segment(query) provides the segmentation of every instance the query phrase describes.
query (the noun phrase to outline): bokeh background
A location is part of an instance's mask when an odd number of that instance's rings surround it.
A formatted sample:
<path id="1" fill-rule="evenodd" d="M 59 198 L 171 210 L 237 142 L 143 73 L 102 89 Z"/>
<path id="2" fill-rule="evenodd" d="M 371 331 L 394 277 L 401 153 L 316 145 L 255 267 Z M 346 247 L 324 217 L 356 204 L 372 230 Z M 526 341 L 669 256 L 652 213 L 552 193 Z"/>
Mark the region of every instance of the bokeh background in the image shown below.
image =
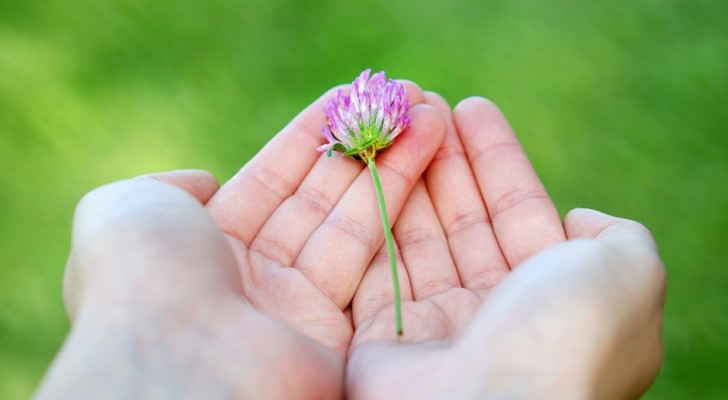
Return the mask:
<path id="1" fill-rule="evenodd" d="M 390 77 L 410 79 L 445 96 L 453 105 L 466 96 L 483 95 L 498 103 L 509 118 L 562 214 L 579 205 L 642 221 L 653 231 L 670 275 L 664 327 L 666 359 L 658 379 L 645 399 L 713 399 L 728 397 L 728 262 L 726 258 L 728 223 L 728 1 L 635 0 L 631 1 L 419 1 L 313 2 L 274 0 L 149 1 L 145 0 L 0 0 L 0 398 L 25 398 L 33 393 L 69 328 L 61 302 L 61 281 L 69 245 L 73 207 L 84 193 L 105 183 L 149 172 L 186 168 L 205 168 L 225 181 L 295 114 L 331 86 L 350 81 L 365 67 L 386 71 Z"/>

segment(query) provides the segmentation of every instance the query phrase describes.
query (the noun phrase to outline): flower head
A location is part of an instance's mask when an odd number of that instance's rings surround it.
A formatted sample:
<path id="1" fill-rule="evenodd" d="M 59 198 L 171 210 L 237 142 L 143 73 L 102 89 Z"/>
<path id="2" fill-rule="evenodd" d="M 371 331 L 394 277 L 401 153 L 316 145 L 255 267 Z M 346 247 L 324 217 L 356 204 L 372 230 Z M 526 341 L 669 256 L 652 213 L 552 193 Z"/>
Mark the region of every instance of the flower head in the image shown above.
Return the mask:
<path id="1" fill-rule="evenodd" d="M 322 132 L 328 143 L 318 147 L 318 151 L 325 152 L 330 156 L 333 150 L 339 151 L 346 155 L 367 161 L 374 158 L 378 150 L 388 147 L 401 132 L 408 128 L 411 119 L 406 114 L 409 104 L 404 87 L 401 83 L 387 79 L 383 71 L 370 76 L 371 70 L 366 68 L 354 81 L 348 94 L 339 90 L 324 109 L 327 119 L 326 125 L 322 128 Z"/>

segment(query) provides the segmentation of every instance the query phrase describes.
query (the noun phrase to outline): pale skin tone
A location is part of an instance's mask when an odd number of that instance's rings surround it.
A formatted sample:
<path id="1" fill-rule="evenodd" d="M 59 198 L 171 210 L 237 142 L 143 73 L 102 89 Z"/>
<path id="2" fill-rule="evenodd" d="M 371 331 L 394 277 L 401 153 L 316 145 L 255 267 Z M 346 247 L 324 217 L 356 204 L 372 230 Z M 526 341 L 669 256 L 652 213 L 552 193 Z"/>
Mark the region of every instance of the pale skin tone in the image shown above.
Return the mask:
<path id="1" fill-rule="evenodd" d="M 74 329 L 40 387 L 37 397 L 145 397 L 328 399 L 423 398 L 544 398 L 632 398 L 643 392 L 655 376 L 661 361 L 660 325 L 664 292 L 664 272 L 649 232 L 639 224 L 588 210 L 574 210 L 562 221 L 505 119 L 493 104 L 478 98 L 465 100 L 452 112 L 442 99 L 407 82 L 413 125 L 376 159 L 398 250 L 403 299 L 404 343 L 396 343 L 388 261 L 371 178 L 362 163 L 338 156 L 328 158 L 312 150 L 322 143 L 323 105 L 330 92 L 307 108 L 232 179 L 219 188 L 213 176 L 197 170 L 152 175 L 105 186 L 87 195 L 77 209 L 64 293 Z"/>

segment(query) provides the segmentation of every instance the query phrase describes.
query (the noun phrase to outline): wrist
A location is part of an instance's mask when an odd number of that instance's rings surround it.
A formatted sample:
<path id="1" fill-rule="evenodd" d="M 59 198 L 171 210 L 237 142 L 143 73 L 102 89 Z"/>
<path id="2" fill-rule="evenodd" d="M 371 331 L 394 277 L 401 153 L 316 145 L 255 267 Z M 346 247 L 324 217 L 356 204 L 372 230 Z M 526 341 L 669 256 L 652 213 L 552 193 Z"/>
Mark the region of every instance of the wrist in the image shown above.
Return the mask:
<path id="1" fill-rule="evenodd" d="M 139 347 L 150 347 L 151 338 L 144 340 L 141 334 L 132 328 L 135 324 L 131 316 L 119 310 L 109 310 L 103 313 L 79 313 L 65 342 L 42 382 L 37 394 L 37 398 L 87 398 L 134 397 L 141 392 L 139 384 L 145 381 L 141 378 L 145 374 L 139 354 L 149 352 Z"/>
<path id="2" fill-rule="evenodd" d="M 294 399 L 309 391 L 320 393 L 306 398 L 335 398 L 342 390 L 343 361 L 331 350 L 258 313 L 243 303 L 235 301 L 203 312 L 184 309 L 154 314 L 107 307 L 81 310 L 65 344 L 41 385 L 36 397 L 63 398 L 243 398 Z"/>

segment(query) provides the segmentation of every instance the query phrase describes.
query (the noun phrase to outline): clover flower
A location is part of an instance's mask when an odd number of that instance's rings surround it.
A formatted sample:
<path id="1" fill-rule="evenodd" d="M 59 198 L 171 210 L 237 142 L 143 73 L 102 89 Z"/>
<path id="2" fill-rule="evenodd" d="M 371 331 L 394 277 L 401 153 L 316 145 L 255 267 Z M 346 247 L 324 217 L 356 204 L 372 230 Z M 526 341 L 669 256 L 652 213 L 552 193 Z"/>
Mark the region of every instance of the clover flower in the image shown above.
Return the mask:
<path id="1" fill-rule="evenodd" d="M 329 142 L 316 149 L 330 156 L 333 150 L 366 161 L 375 158 L 376 152 L 389 146 L 396 137 L 409 126 L 410 118 L 406 113 L 409 106 L 402 83 L 387 79 L 383 71 L 370 76 L 371 70 L 366 68 L 354 81 L 347 95 L 340 89 L 324 109 L 328 122 L 322 129 L 323 135 Z"/>
<path id="2" fill-rule="evenodd" d="M 330 157 L 333 151 L 338 151 L 347 156 L 362 160 L 368 165 L 375 188 L 383 226 L 389 259 L 393 284 L 395 313 L 396 337 L 399 341 L 403 335 L 403 328 L 401 310 L 401 296 L 393 240 L 383 192 L 374 159 L 378 151 L 389 146 L 397 136 L 409 127 L 410 117 L 406 115 L 409 105 L 403 84 L 393 81 L 388 81 L 383 71 L 370 76 L 371 70 L 366 68 L 354 81 L 348 94 L 339 90 L 324 109 L 327 119 L 326 125 L 322 128 L 322 132 L 328 143 L 318 147 L 317 151 L 324 152 Z"/>

